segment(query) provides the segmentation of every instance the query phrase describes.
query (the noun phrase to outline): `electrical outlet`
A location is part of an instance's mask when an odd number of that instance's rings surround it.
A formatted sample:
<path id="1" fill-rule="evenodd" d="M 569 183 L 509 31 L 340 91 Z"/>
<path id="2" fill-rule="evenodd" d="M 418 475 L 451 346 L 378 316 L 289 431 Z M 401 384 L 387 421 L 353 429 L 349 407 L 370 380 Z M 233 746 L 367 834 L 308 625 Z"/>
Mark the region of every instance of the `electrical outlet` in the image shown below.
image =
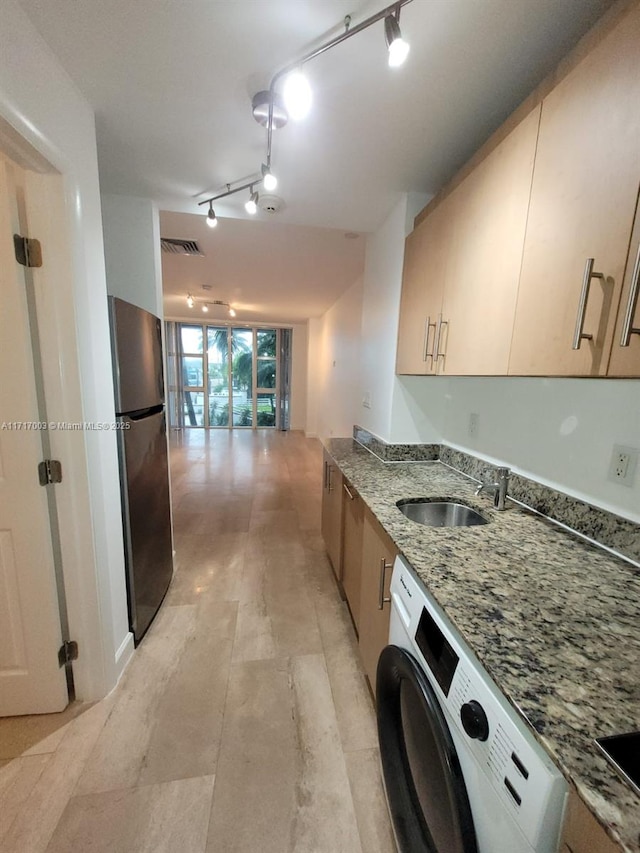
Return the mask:
<path id="1" fill-rule="evenodd" d="M 477 437 L 479 426 L 479 413 L 472 413 L 469 415 L 468 428 L 468 436 L 472 438 Z"/>
<path id="2" fill-rule="evenodd" d="M 609 480 L 626 486 L 631 487 L 633 483 L 637 464 L 638 452 L 636 449 L 622 446 L 614 445 L 611 458 L 609 472 Z"/>
<path id="3" fill-rule="evenodd" d="M 362 406 L 366 408 L 371 408 L 371 394 L 369 391 L 365 391 L 363 395 L 362 402 Z"/>

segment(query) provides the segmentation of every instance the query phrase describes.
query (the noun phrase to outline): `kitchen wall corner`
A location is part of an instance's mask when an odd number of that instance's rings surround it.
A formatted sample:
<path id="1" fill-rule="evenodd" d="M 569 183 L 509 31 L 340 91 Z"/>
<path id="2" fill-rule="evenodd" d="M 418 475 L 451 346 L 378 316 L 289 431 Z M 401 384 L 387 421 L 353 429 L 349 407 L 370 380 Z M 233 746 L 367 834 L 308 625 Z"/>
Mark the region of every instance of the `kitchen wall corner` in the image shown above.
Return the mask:
<path id="1" fill-rule="evenodd" d="M 363 282 L 360 277 L 321 318 L 311 320 L 309 326 L 309 347 L 307 397 L 307 434 L 324 438 L 350 435 L 353 424 L 357 421 L 358 405 L 360 400 L 361 324 L 363 293 Z"/>
<path id="2" fill-rule="evenodd" d="M 157 316 L 163 317 L 162 276 L 160 246 L 159 214 L 157 205 L 149 199 L 102 193 L 101 198 L 107 285 L 107 292 L 133 304 Z"/>

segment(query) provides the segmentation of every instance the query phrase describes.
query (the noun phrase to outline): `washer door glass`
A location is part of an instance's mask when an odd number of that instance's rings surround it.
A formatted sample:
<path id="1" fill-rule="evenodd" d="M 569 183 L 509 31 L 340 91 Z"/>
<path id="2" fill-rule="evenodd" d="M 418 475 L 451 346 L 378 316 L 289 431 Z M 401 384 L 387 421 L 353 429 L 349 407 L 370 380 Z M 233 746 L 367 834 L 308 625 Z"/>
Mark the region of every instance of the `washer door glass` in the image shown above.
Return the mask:
<path id="1" fill-rule="evenodd" d="M 477 853 L 478 849 L 468 797 L 457 754 L 445 719 L 434 691 L 416 660 L 406 651 L 392 644 L 383 650 L 378 664 L 376 692 L 379 742 L 387 797 L 400 853 Z"/>

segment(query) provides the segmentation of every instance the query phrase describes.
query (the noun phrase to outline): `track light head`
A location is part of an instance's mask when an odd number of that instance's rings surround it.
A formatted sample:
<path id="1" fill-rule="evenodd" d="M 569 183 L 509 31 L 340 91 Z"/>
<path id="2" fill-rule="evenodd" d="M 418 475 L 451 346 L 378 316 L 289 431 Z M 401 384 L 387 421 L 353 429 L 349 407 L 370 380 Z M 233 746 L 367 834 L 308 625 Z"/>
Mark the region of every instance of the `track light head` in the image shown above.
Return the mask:
<path id="1" fill-rule="evenodd" d="M 236 316 L 236 311 L 231 307 L 230 307 L 228 312 L 230 317 L 232 317 L 232 318 Z"/>
<path id="2" fill-rule="evenodd" d="M 266 164 L 262 163 L 261 170 L 263 178 L 263 187 L 267 192 L 271 192 L 276 189 L 277 185 L 277 179 L 271 171 L 270 164 Z"/>
<path id="3" fill-rule="evenodd" d="M 208 313 L 209 310 L 208 305 L 209 304 L 204 303 L 202 306 L 202 312 L 204 313 Z"/>
<path id="4" fill-rule="evenodd" d="M 258 206 L 258 201 L 259 197 L 257 192 L 251 189 L 250 197 L 245 204 L 245 209 L 248 214 L 253 215 L 257 214 Z"/>
<path id="5" fill-rule="evenodd" d="M 195 303 L 195 302 L 191 294 L 188 294 L 187 299 L 187 304 L 189 308 L 193 308 Z"/>
<path id="6" fill-rule="evenodd" d="M 410 49 L 409 45 L 402 37 L 398 21 L 394 15 L 389 15 L 384 18 L 385 40 L 389 51 L 388 61 L 389 67 L 399 67 L 404 63 L 408 55 Z"/>
<path id="7" fill-rule="evenodd" d="M 289 115 L 294 121 L 303 120 L 310 112 L 312 101 L 312 94 L 310 85 L 305 75 L 300 70 L 296 70 L 287 75 L 283 88 L 283 97 L 285 106 Z"/>
<path id="8" fill-rule="evenodd" d="M 218 221 L 211 202 L 210 201 L 209 210 L 207 216 L 207 225 L 212 228 L 217 227 Z"/>

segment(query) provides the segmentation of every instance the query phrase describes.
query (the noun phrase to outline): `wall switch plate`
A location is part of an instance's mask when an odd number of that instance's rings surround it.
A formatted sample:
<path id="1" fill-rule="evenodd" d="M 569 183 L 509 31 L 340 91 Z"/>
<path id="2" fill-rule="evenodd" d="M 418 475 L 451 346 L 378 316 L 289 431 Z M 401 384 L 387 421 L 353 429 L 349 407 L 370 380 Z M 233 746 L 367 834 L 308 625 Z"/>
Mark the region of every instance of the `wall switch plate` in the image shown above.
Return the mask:
<path id="1" fill-rule="evenodd" d="M 479 425 L 479 413 L 472 413 L 469 415 L 468 428 L 468 436 L 472 438 L 477 437 L 478 433 Z"/>
<path id="2" fill-rule="evenodd" d="M 611 481 L 630 487 L 632 486 L 634 479 L 638 456 L 638 449 L 614 445 L 611 458 L 608 479 Z"/>
<path id="3" fill-rule="evenodd" d="M 362 402 L 362 406 L 366 408 L 371 408 L 371 392 L 367 391 L 363 394 Z"/>

